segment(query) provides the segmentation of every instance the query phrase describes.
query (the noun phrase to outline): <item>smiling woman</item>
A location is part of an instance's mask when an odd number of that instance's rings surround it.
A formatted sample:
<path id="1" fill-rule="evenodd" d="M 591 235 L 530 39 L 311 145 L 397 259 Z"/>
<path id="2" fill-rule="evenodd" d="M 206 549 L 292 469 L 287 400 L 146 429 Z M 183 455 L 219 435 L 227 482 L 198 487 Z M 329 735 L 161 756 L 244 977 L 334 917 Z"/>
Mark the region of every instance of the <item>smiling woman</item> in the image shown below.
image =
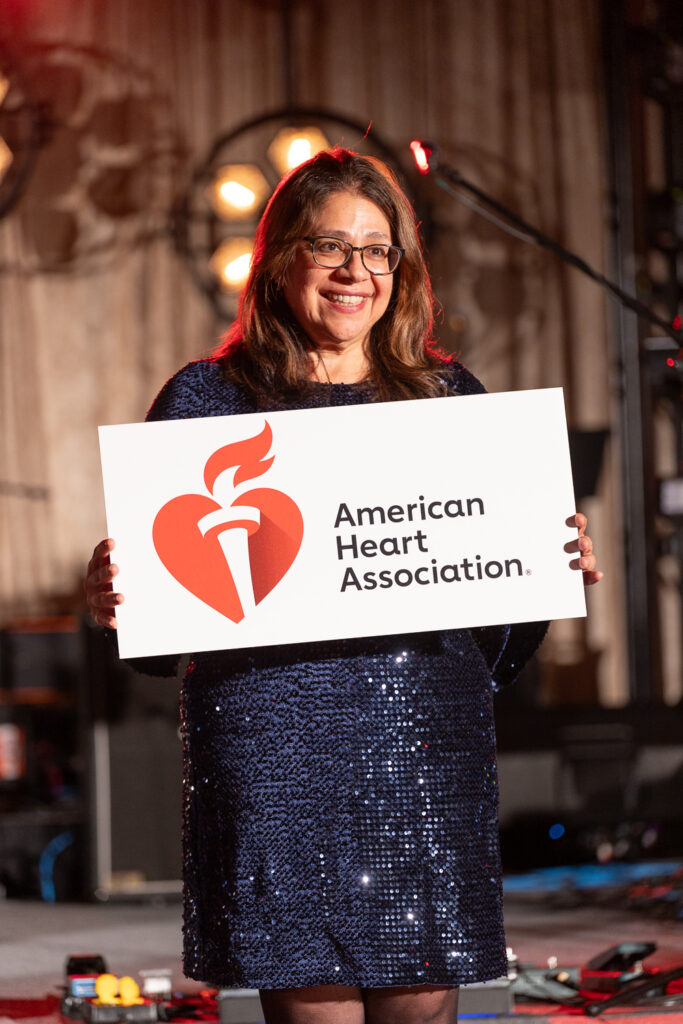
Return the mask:
<path id="1" fill-rule="evenodd" d="M 259 987 L 267 1024 L 454 1024 L 459 984 L 491 979 L 506 973 L 497 828 L 497 782 L 492 690 L 512 680 L 545 634 L 543 622 L 194 654 L 183 687 L 182 706 L 185 765 L 184 853 L 185 974 L 219 986 Z M 353 406 L 384 400 L 481 394 L 485 389 L 461 364 L 439 355 L 431 345 L 432 295 L 411 205 L 385 167 L 345 149 L 322 152 L 286 177 L 271 198 L 257 231 L 253 262 L 236 321 L 215 357 L 186 365 L 164 386 L 147 416 L 151 420 L 251 413 L 275 407 Z M 347 586 L 373 590 L 372 602 L 388 587 L 476 581 L 524 571 L 520 561 L 484 561 L 475 554 L 448 565 L 432 564 L 422 530 L 411 527 L 409 537 L 341 537 L 340 569 L 351 570 L 357 543 L 377 559 L 378 575 L 348 576 Z M 416 491 L 416 502 L 386 508 L 387 523 L 486 514 L 482 498 L 450 499 L 449 458 L 443 453 L 445 494 L 437 501 Z M 122 595 L 113 591 L 112 539 L 97 545 L 89 568 L 86 591 L 97 622 L 112 627 Z M 575 516 L 581 535 L 567 547 L 588 584 L 599 579 L 583 517 Z M 345 507 L 338 512 L 338 528 L 385 525 L 385 509 Z M 407 546 L 426 555 L 411 575 L 382 560 Z M 141 659 L 143 670 L 171 674 L 175 661 Z"/>

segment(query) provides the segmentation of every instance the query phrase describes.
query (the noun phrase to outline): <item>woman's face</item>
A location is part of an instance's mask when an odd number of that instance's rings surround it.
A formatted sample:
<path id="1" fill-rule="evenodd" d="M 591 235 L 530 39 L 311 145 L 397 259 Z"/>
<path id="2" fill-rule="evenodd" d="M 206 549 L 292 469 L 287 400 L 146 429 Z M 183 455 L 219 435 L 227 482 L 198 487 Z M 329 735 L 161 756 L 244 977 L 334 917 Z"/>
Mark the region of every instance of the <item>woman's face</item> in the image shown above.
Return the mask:
<path id="1" fill-rule="evenodd" d="M 372 327 L 386 311 L 392 293 L 393 275 L 373 275 L 363 266 L 360 252 L 353 252 L 351 260 L 342 268 L 327 268 L 318 266 L 313 259 L 310 242 L 298 242 L 295 258 L 289 269 L 284 294 L 289 306 L 300 325 L 316 346 L 348 348 L 367 341 Z M 384 214 L 373 202 L 352 192 L 344 191 L 332 194 L 320 208 L 310 231 L 311 236 L 325 235 L 344 239 L 357 247 L 375 242 L 392 243 L 391 228 Z"/>

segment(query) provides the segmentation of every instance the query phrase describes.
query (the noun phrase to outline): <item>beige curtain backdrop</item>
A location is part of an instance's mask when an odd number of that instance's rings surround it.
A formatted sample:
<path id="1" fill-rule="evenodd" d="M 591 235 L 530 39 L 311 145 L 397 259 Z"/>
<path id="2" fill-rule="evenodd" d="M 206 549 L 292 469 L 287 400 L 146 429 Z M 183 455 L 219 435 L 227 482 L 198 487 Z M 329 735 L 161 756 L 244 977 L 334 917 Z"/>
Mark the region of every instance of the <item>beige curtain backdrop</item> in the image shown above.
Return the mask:
<path id="1" fill-rule="evenodd" d="M 38 42 L 95 48 L 130 62 L 156 96 L 175 145 L 165 167 L 158 164 L 149 194 L 148 240 L 64 274 L 33 268 L 31 245 L 49 221 L 41 219 L 41 192 L 70 170 L 58 158 L 65 137 L 56 130 L 21 201 L 0 224 L 0 379 L 1 400 L 0 481 L 46 489 L 47 498 L 11 485 L 0 492 L 0 596 L 4 621 L 19 614 L 75 604 L 85 562 L 105 528 L 95 425 L 140 420 L 163 381 L 183 363 L 208 351 L 224 329 L 194 285 L 163 230 L 164 212 L 218 134 L 285 102 L 281 4 L 262 0 L 32 0 L 3 33 L 19 67 Z M 292 0 L 292 96 L 299 104 L 323 106 L 376 129 L 405 159 L 411 137 L 438 139 L 445 157 L 470 178 L 598 268 L 605 270 L 608 213 L 597 0 L 344 0 Z M 432 208 L 434 227 L 429 257 L 442 314 L 441 337 L 492 390 L 564 386 L 571 427 L 612 430 L 598 496 L 583 503 L 608 578 L 589 595 L 589 620 L 556 623 L 543 651 L 548 699 L 572 699 L 577 678 L 609 704 L 625 700 L 618 443 L 607 303 L 597 287 L 550 255 L 512 239 L 426 181 L 421 183 Z M 117 90 L 116 73 L 98 70 L 98 88 Z M 98 154 L 95 123 L 81 151 Z M 86 222 L 86 204 L 75 201 L 83 231 L 98 231 Z"/>

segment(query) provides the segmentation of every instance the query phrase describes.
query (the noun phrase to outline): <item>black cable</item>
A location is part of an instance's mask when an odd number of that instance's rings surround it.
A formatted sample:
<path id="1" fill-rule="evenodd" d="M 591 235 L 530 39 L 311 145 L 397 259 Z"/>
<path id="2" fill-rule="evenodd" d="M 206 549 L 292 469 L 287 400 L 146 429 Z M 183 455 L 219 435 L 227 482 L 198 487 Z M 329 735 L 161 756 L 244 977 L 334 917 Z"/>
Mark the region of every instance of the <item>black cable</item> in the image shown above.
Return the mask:
<path id="1" fill-rule="evenodd" d="M 626 1004 L 633 1005 L 647 999 L 650 993 L 654 994 L 665 988 L 668 983 L 683 977 L 683 965 L 676 968 L 662 973 L 650 974 L 645 978 L 628 986 L 620 992 L 608 999 L 586 1004 L 583 1012 L 589 1016 L 594 1017 L 615 1006 Z"/>

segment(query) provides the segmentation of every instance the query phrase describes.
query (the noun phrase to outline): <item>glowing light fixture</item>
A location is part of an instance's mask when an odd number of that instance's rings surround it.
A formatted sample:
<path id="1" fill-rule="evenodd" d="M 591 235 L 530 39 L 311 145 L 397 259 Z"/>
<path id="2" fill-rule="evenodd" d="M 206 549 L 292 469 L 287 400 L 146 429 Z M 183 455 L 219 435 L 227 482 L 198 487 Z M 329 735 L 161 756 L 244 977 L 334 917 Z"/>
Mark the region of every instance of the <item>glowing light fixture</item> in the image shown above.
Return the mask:
<path id="1" fill-rule="evenodd" d="M 287 151 L 287 163 L 289 168 L 293 168 L 310 159 L 313 154 L 311 141 L 307 138 L 297 137 L 290 142 Z"/>
<path id="2" fill-rule="evenodd" d="M 428 174 L 430 170 L 430 161 L 433 151 L 433 146 L 426 142 L 415 139 L 410 144 L 410 148 L 412 152 L 418 169 L 421 174 Z"/>
<path id="3" fill-rule="evenodd" d="M 330 144 L 326 137 L 319 128 L 311 126 L 299 128 L 285 127 L 278 131 L 268 149 L 268 157 L 280 175 L 284 175 L 322 150 L 328 148 Z"/>
<path id="4" fill-rule="evenodd" d="M 12 162 L 13 158 L 12 152 L 5 141 L 0 134 L 0 181 L 4 176 L 6 171 Z M 9 79 L 0 72 L 0 104 L 1 106 L 9 89 Z"/>
<path id="5" fill-rule="evenodd" d="M 3 178 L 13 159 L 13 154 L 1 136 L 0 138 L 0 180 Z"/>
<path id="6" fill-rule="evenodd" d="M 210 268 L 224 289 L 231 292 L 238 291 L 242 288 L 247 279 L 251 265 L 253 239 L 241 237 L 227 239 L 217 247 L 210 261 Z"/>
<path id="7" fill-rule="evenodd" d="M 250 209 L 255 205 L 256 195 L 252 190 L 232 180 L 223 183 L 219 188 L 218 192 L 221 199 L 224 203 L 241 211 Z"/>
<path id="8" fill-rule="evenodd" d="M 232 321 L 238 309 L 239 297 L 250 271 L 254 233 L 263 210 L 280 178 L 336 141 L 352 140 L 354 147 L 370 156 L 379 157 L 400 171 L 396 154 L 377 138 L 366 123 L 348 120 L 324 109 L 287 107 L 247 121 L 213 140 L 205 157 L 195 168 L 185 194 L 174 207 L 173 238 L 178 250 L 188 260 L 194 280 L 221 319 Z"/>
<path id="9" fill-rule="evenodd" d="M 270 187 L 263 174 L 255 164 L 229 164 L 219 168 L 207 191 L 208 197 L 217 215 L 223 219 L 234 220 L 253 218 L 270 191 Z"/>

